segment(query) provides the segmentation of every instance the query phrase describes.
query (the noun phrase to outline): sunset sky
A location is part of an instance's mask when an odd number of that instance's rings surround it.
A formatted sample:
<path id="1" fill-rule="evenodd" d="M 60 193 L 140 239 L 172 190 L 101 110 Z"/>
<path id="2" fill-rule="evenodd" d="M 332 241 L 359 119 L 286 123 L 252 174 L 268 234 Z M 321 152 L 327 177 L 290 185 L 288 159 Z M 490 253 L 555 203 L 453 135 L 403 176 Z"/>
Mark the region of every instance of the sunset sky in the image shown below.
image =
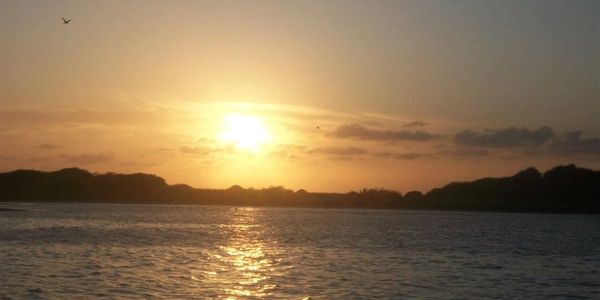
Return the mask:
<path id="1" fill-rule="evenodd" d="M 258 188 L 276 185 L 312 191 L 348 191 L 366 187 L 382 187 L 406 192 L 415 189 L 426 191 L 450 181 L 509 175 L 531 165 L 543 170 L 556 165 L 573 162 L 584 167 L 600 168 L 600 1 L 250 1 L 83 1 L 0 1 L 0 171 L 27 169 L 52 170 L 74 166 L 96 172 L 155 173 L 171 184 L 186 183 L 195 187 L 226 188 L 234 184 Z M 61 17 L 74 19 L 65 25 Z"/>

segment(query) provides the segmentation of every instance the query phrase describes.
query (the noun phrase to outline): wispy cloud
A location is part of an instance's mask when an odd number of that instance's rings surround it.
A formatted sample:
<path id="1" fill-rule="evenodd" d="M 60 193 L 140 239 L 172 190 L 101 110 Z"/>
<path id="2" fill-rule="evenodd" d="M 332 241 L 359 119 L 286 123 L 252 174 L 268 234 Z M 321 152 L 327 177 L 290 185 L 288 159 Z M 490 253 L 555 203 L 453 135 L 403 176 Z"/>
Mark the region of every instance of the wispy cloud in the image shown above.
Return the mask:
<path id="1" fill-rule="evenodd" d="M 12 161 L 16 159 L 16 157 L 15 156 L 1 155 L 0 156 L 0 161 Z"/>
<path id="2" fill-rule="evenodd" d="M 46 162 L 50 161 L 50 158 L 46 157 L 31 157 L 29 160 L 32 162 Z"/>
<path id="3" fill-rule="evenodd" d="M 463 158 L 480 157 L 489 155 L 492 153 L 488 150 L 483 149 L 461 148 L 457 148 L 459 149 L 454 149 L 444 150 L 436 152 L 436 155 L 443 156 L 459 157 Z"/>
<path id="4" fill-rule="evenodd" d="M 426 156 L 426 154 L 413 152 L 405 153 L 384 152 L 379 152 L 381 153 L 376 153 L 375 156 L 385 158 L 395 159 L 402 160 L 412 160 L 420 158 Z"/>
<path id="5" fill-rule="evenodd" d="M 102 124 L 106 125 L 123 124 L 143 124 L 151 121 L 155 122 L 161 119 L 163 115 L 151 110 L 117 110 L 71 109 L 43 110 L 38 109 L 24 109 L 20 110 L 0 110 L 0 127 L 10 125 L 10 127 L 19 126 L 59 125 L 63 126 L 67 124 Z"/>
<path id="6" fill-rule="evenodd" d="M 571 131 L 564 134 L 556 134 L 552 128 L 548 127 L 540 127 L 536 129 L 510 127 L 508 128 L 494 129 L 481 132 L 475 132 L 470 130 L 466 130 L 455 134 L 453 140 L 467 156 L 477 155 L 479 150 L 488 149 L 480 155 L 485 155 L 490 154 L 492 149 L 502 149 L 506 151 L 514 150 L 519 151 L 518 154 L 527 156 L 546 155 L 552 155 L 572 158 L 576 156 L 583 159 L 600 159 L 600 138 L 582 138 L 582 131 Z"/>
<path id="7" fill-rule="evenodd" d="M 508 127 L 510 128 L 493 129 L 489 129 L 483 132 L 476 132 L 469 130 L 462 131 L 454 135 L 454 141 L 459 144 L 470 146 L 496 148 L 507 148 L 529 146 L 538 146 L 552 139 L 555 135 L 553 130 L 548 127 L 543 127 L 533 130 L 526 128 Z"/>
<path id="8" fill-rule="evenodd" d="M 114 153 L 110 152 L 106 152 L 104 153 L 92 153 L 70 154 L 60 154 L 59 157 L 65 161 L 69 163 L 87 165 L 100 163 L 112 161 L 115 157 Z"/>
<path id="9" fill-rule="evenodd" d="M 340 126 L 336 129 L 326 134 L 326 136 L 334 138 L 341 138 L 362 140 L 371 141 L 429 141 L 439 136 L 422 130 L 409 131 L 411 130 L 385 130 L 366 127 L 359 124 L 346 124 Z"/>
<path id="10" fill-rule="evenodd" d="M 565 156 L 571 156 L 579 154 L 588 155 L 592 155 L 596 157 L 596 158 L 600 158 L 600 138 L 593 138 L 581 139 L 582 131 L 572 131 L 566 133 L 564 139 L 558 140 L 551 145 L 550 149 L 553 153 Z"/>
<path id="11" fill-rule="evenodd" d="M 388 151 L 380 152 L 374 154 L 376 157 L 393 159 L 398 160 L 409 160 L 437 158 L 451 157 L 452 158 L 469 158 L 480 157 L 485 156 L 490 154 L 490 152 L 486 150 L 481 149 L 459 148 L 457 149 L 450 149 L 428 152 L 392 152 Z"/>
<path id="12" fill-rule="evenodd" d="M 367 150 L 363 149 L 364 148 L 355 147 L 349 146 L 351 147 L 323 147 L 315 148 L 311 150 L 307 151 L 310 153 L 315 153 L 328 155 L 341 156 L 349 156 L 362 155 L 367 153 Z"/>
<path id="13" fill-rule="evenodd" d="M 47 150 L 53 150 L 59 148 L 59 146 L 52 144 L 48 144 L 44 143 L 46 144 L 42 144 L 38 146 L 38 149 Z"/>
<path id="14" fill-rule="evenodd" d="M 179 149 L 181 153 L 188 154 L 208 154 L 214 150 L 212 149 L 207 147 L 197 146 L 183 146 Z"/>
<path id="15" fill-rule="evenodd" d="M 412 121 L 404 124 L 404 125 L 402 126 L 411 128 L 418 127 L 424 127 L 430 124 L 427 124 L 429 123 L 422 121 L 418 120 L 416 121 Z"/>

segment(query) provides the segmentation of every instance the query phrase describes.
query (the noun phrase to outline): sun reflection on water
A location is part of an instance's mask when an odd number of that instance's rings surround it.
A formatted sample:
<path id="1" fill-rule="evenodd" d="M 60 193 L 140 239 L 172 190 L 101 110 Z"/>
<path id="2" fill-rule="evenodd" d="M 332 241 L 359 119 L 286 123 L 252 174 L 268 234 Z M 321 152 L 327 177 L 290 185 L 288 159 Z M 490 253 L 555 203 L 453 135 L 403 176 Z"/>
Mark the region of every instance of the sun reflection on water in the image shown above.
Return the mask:
<path id="1" fill-rule="evenodd" d="M 257 210 L 253 208 L 237 208 L 231 223 L 220 225 L 222 231 L 226 232 L 228 238 L 224 244 L 220 246 L 209 254 L 211 262 L 209 269 L 204 271 L 202 278 L 205 283 L 218 285 L 222 288 L 218 298 L 225 299 L 266 298 L 272 295 L 272 291 L 277 287 L 270 279 L 274 276 L 283 276 L 292 266 L 282 266 L 278 263 L 282 260 L 283 253 L 277 246 L 276 241 L 271 240 L 264 232 L 264 228 L 259 223 Z"/>

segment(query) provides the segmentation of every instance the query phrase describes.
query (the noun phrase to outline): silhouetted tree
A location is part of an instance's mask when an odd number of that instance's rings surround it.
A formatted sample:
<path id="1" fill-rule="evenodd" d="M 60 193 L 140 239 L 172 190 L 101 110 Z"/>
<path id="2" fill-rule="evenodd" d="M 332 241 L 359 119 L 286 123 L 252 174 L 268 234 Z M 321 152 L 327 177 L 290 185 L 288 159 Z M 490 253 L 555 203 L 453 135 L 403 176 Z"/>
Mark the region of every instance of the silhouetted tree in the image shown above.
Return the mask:
<path id="1" fill-rule="evenodd" d="M 118 174 L 114 173 L 96 174 L 77 168 L 70 168 L 52 172 L 45 172 L 30 170 L 18 170 L 6 173 L 0 173 L 0 198 L 4 201 L 59 201 L 145 203 L 173 203 L 239 205 L 380 208 L 445 209 L 544 212 L 600 213 L 600 172 L 570 165 L 556 167 L 542 174 L 536 168 L 528 168 L 510 177 L 498 178 L 485 178 L 469 182 L 457 182 L 435 189 L 424 195 L 418 191 L 412 191 L 403 196 L 398 192 L 380 188 L 364 189 L 343 194 L 335 193 L 310 193 L 304 190 L 293 191 L 280 186 L 274 186 L 259 190 L 251 188 L 245 189 L 237 185 L 225 190 L 195 189 L 186 185 L 167 185 L 164 179 L 154 175 L 138 173 L 134 174 Z"/>

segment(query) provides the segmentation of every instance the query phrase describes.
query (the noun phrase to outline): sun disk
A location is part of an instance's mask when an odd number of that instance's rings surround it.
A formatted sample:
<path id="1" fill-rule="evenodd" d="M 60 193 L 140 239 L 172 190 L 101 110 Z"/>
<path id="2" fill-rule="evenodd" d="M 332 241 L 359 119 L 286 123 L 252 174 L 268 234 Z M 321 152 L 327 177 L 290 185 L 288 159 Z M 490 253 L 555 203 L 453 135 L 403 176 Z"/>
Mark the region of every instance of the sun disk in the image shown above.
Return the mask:
<path id="1" fill-rule="evenodd" d="M 220 140 L 228 144 L 233 144 L 240 149 L 254 151 L 252 152 L 258 151 L 260 147 L 271 139 L 271 137 L 262 119 L 258 117 L 236 113 L 230 113 L 225 116 L 224 123 L 224 128 L 220 135 Z"/>

